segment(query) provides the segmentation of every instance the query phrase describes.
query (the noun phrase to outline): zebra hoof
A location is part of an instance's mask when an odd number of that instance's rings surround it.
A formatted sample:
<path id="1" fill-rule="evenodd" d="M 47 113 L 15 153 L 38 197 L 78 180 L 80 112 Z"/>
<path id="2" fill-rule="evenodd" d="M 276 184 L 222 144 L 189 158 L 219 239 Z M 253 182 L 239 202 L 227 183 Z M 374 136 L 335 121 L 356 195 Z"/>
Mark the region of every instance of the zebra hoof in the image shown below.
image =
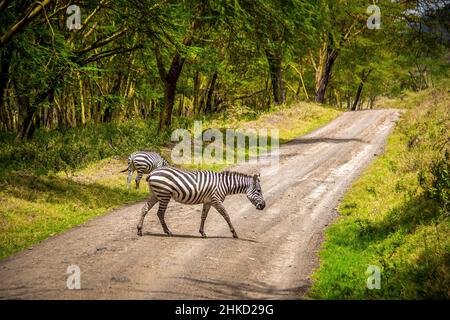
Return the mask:
<path id="1" fill-rule="evenodd" d="M 167 236 L 171 237 L 174 235 L 169 231 L 164 232 L 168 235 Z"/>
<path id="2" fill-rule="evenodd" d="M 237 239 L 238 238 L 239 238 L 237 234 L 235 233 L 233 233 L 233 238 Z"/>
<path id="3" fill-rule="evenodd" d="M 202 238 L 206 238 L 207 237 L 205 233 L 204 232 L 200 232 L 200 233 L 202 237 Z"/>
<path id="4" fill-rule="evenodd" d="M 138 229 L 137 231 L 137 235 L 140 236 L 142 236 L 142 229 Z"/>

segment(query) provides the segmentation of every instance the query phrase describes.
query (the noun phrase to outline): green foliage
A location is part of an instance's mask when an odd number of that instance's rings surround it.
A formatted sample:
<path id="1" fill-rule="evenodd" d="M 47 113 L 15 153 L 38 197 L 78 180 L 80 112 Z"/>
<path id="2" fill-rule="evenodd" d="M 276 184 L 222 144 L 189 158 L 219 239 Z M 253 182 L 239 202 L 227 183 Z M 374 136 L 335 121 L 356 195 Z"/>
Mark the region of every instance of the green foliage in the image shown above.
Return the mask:
<path id="1" fill-rule="evenodd" d="M 125 183 L 119 183 L 117 174 L 117 179 L 111 180 L 96 178 L 96 182 L 81 181 L 58 175 L 41 176 L 19 173 L 5 175 L 1 175 L 0 184 L 0 197 L 2 201 L 2 208 L 0 208 L 0 258 L 21 250 L 39 242 L 47 238 L 84 222 L 93 217 L 97 216 L 124 204 L 141 200 L 147 196 L 147 191 L 144 187 L 139 191 L 126 189 Z M 118 169 L 114 168 L 116 174 Z"/>
<path id="2" fill-rule="evenodd" d="M 98 125 L 90 124 L 83 128 L 76 128 L 48 131 L 43 129 L 37 131 L 35 139 L 16 144 L 13 136 L 3 137 L 2 146 L 0 150 L 0 171 L 13 170 L 24 171 L 41 174 L 63 171 L 68 173 L 84 167 L 89 163 L 113 156 L 123 156 L 136 150 L 143 149 L 158 149 L 167 139 L 168 133 L 157 134 L 157 124 L 153 122 L 140 120 L 138 121 L 115 122 Z"/>
<path id="3" fill-rule="evenodd" d="M 447 149 L 445 156 L 442 158 L 433 162 L 430 170 L 427 173 L 427 170 L 422 170 L 419 175 L 419 181 L 421 185 L 426 191 L 426 196 L 430 199 L 435 200 L 442 205 L 443 210 L 448 213 L 450 210 L 450 164 L 449 153 Z M 429 181 L 423 177 L 428 175 L 430 176 Z"/>

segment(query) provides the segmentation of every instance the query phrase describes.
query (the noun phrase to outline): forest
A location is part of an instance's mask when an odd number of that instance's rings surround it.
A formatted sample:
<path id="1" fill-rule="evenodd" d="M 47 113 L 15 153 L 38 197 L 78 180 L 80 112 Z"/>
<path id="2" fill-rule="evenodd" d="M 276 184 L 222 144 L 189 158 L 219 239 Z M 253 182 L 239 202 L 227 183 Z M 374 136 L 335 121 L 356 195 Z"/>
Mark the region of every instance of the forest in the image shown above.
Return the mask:
<path id="1" fill-rule="evenodd" d="M 448 297 L 448 241 L 441 242 L 419 273 L 409 276 L 406 266 L 402 283 L 392 280 L 392 293 L 347 289 L 345 282 L 335 284 L 346 277 L 334 269 L 340 258 L 330 251 L 346 242 L 348 233 L 370 246 L 370 241 L 356 231 L 359 227 L 378 237 L 397 232 L 414 233 L 422 222 L 428 227 L 421 234 L 430 234 L 434 222 L 441 228 L 432 242 L 448 233 L 449 188 L 449 131 L 448 86 L 450 55 L 450 3 L 444 0 L 177 0 L 0 0 L 0 205 L 0 259 L 124 204 L 144 199 L 149 192 L 124 189 L 124 178 L 117 173 L 126 166 L 126 156 L 141 148 L 168 153 L 171 131 L 180 128 L 190 129 L 195 120 L 204 121 L 206 130 L 213 122 L 222 129 L 249 122 L 253 125 L 280 129 L 280 142 L 284 143 L 323 125 L 341 114 L 384 108 L 405 109 L 406 114 L 388 144 L 388 156 L 376 164 L 343 202 L 342 212 L 350 214 L 358 208 L 358 217 L 330 229 L 330 250 L 324 252 L 325 265 L 316 275 L 319 279 L 312 291 L 314 298 L 399 298 Z M 393 213 L 393 220 L 377 229 L 373 227 L 369 197 L 373 206 Z M 369 255 L 350 242 L 347 253 L 366 266 Z M 388 265 L 391 258 L 384 248 L 372 250 Z M 418 284 L 423 278 L 430 285 L 419 294 Z M 387 187 L 377 175 L 378 170 L 392 183 Z M 406 199 L 404 206 L 394 207 L 400 195 Z M 385 204 L 379 204 L 376 194 L 390 200 Z M 395 219 L 405 223 L 406 229 L 399 230 Z M 398 266 L 390 266 L 390 275 L 393 279 Z M 422 243 L 419 236 L 407 244 Z M 412 257 L 405 254 L 398 259 L 402 262 Z"/>
<path id="2" fill-rule="evenodd" d="M 380 1 L 380 25 L 368 28 L 370 13 L 366 12 L 371 2 L 358 0 L 328 1 L 265 1 L 136 1 L 4 1 L 0 2 L 1 28 L 0 131 L 15 136 L 16 141 L 33 138 L 36 130 L 60 130 L 94 124 L 141 119 L 156 119 L 158 132 L 171 127 L 174 118 L 193 118 L 222 113 L 232 106 L 243 106 L 255 110 L 262 110 L 291 101 L 309 100 L 351 110 L 371 108 L 381 95 L 395 95 L 406 89 L 419 90 L 429 87 L 435 79 L 446 72 L 444 55 L 448 44 L 448 4 L 443 1 Z"/>

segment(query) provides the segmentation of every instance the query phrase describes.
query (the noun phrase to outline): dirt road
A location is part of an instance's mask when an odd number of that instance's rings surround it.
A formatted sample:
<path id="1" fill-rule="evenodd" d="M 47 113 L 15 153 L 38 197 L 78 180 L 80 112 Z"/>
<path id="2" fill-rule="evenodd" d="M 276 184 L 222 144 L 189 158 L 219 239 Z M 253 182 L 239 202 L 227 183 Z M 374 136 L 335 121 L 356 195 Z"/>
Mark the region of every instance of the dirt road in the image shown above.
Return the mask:
<path id="1" fill-rule="evenodd" d="M 141 238 L 136 235 L 136 225 L 143 202 L 119 209 L 45 241 L 31 249 L 12 256 L 0 262 L 0 298 L 89 299 L 252 299 L 266 298 L 298 299 L 303 297 L 311 284 L 310 275 L 318 265 L 318 252 L 324 228 L 336 217 L 336 208 L 340 199 L 350 184 L 382 149 L 386 139 L 398 116 L 398 110 L 371 110 L 344 114 L 327 125 L 280 148 L 279 170 L 263 169 L 262 186 L 267 205 L 264 211 L 257 211 L 243 195 L 229 197 L 224 204 L 241 239 L 232 239 L 225 220 L 212 208 L 204 227 L 209 238 L 203 239 L 198 232 L 202 206 L 187 206 L 171 202 L 166 215 L 166 221 L 174 236 L 169 238 L 163 234 L 156 213 L 156 206 L 147 216 Z M 69 290 L 66 287 L 68 265 L 78 265 L 81 270 L 81 290 Z M 255 169 L 254 165 L 239 165 L 235 169 L 251 173 Z"/>

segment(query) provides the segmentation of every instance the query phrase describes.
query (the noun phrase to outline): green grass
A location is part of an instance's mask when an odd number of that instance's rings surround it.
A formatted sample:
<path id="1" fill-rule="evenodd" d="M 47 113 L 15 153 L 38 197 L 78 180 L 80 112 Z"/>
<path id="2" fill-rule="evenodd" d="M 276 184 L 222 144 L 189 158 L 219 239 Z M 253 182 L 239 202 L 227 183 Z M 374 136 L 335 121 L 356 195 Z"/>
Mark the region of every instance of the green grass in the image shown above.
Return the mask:
<path id="1" fill-rule="evenodd" d="M 406 95 L 403 100 L 391 101 L 386 106 L 407 108 L 405 112 L 387 143 L 385 154 L 377 158 L 352 186 L 345 196 L 338 210 L 341 215 L 333 225 L 326 230 L 322 251 L 320 252 L 321 266 L 313 275 L 314 283 L 310 293 L 310 298 L 323 299 L 419 299 L 450 298 L 450 251 L 449 192 L 450 188 L 448 143 L 449 131 L 449 97 L 446 88 L 432 89 L 419 93 Z M 370 264 L 381 268 L 381 289 L 369 290 L 365 285 L 369 275 L 365 272 Z"/>
<path id="2" fill-rule="evenodd" d="M 38 132 L 36 140 L 17 145 L 7 137 L 2 137 L 0 177 L 0 259 L 33 245 L 49 237 L 81 224 L 92 218 L 106 213 L 112 209 L 123 205 L 141 200 L 148 196 L 148 187 L 142 182 L 140 191 L 126 189 L 126 173 L 118 173 L 127 166 L 125 158 L 128 152 L 138 149 L 147 149 L 160 150 L 168 157 L 168 134 L 150 139 L 155 134 L 155 124 L 134 121 L 129 123 L 109 124 L 98 128 L 91 126 L 81 129 L 73 129 L 57 132 Z M 280 128 L 280 141 L 284 142 L 317 128 L 336 117 L 340 112 L 313 104 L 302 103 L 290 106 L 286 106 L 261 114 L 243 117 L 248 120 L 236 121 L 236 117 L 204 120 L 203 128 Z M 225 165 L 216 164 L 200 166 L 206 169 L 216 170 L 225 169 Z M 192 123 L 178 118 L 175 126 L 187 126 Z"/>
<path id="3" fill-rule="evenodd" d="M 103 181 L 99 182 L 84 182 L 56 176 L 37 176 L 25 175 L 20 175 L 5 177 L 0 184 L 1 207 L 0 212 L 0 240 L 1 246 L 0 257 L 4 257 L 14 252 L 21 250 L 46 238 L 80 224 L 91 218 L 104 213 L 120 205 L 142 199 L 144 193 L 129 191 L 120 185 L 114 186 L 109 185 Z"/>

